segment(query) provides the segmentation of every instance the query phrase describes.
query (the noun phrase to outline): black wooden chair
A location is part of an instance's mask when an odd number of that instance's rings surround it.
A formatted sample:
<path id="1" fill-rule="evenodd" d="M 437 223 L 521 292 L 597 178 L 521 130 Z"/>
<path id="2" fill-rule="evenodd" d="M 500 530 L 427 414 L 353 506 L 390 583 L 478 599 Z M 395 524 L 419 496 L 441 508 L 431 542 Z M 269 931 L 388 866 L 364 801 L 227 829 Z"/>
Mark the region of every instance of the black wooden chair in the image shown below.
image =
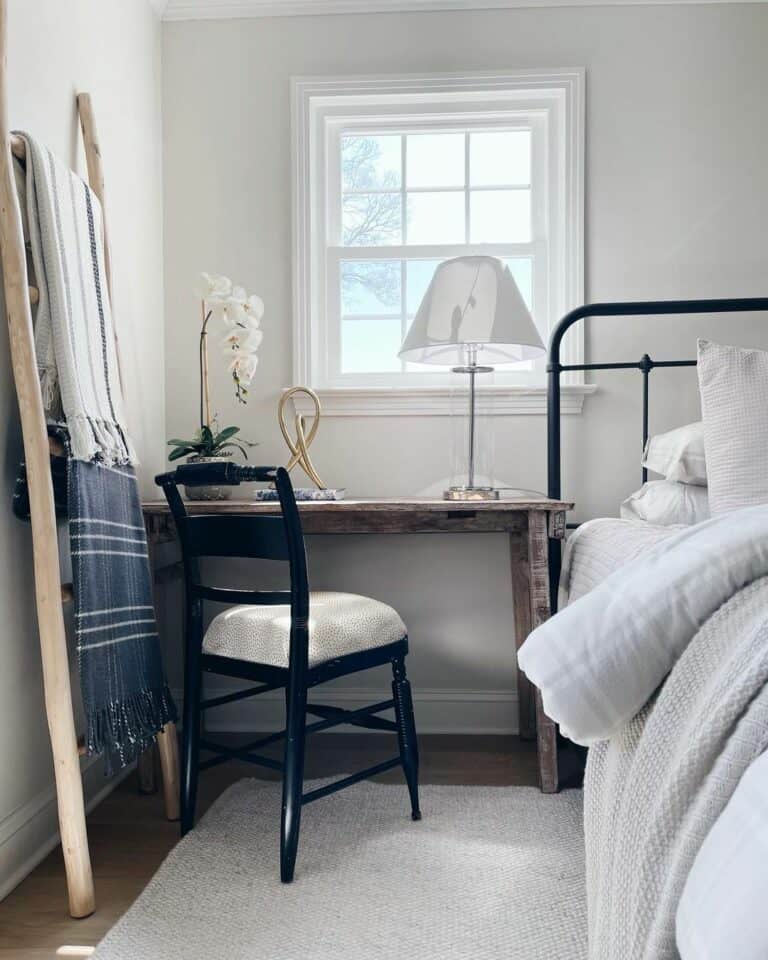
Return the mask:
<path id="1" fill-rule="evenodd" d="M 281 881 L 290 883 L 294 874 L 302 806 L 395 766 L 403 766 L 414 820 L 421 819 L 418 797 L 418 752 L 410 688 L 405 667 L 408 644 L 405 626 L 391 607 L 370 598 L 347 594 L 309 592 L 301 521 L 289 475 L 283 468 L 241 466 L 229 463 L 183 465 L 156 478 L 168 501 L 181 543 L 186 584 L 186 623 L 181 802 L 181 835 L 194 827 L 198 772 L 233 757 L 283 771 L 280 865 Z M 305 793 L 303 778 L 305 735 L 343 724 L 398 733 L 399 756 Z M 286 689 L 286 729 L 237 748 L 211 742 L 200 735 L 202 711 L 278 688 Z M 281 507 L 281 516 L 254 516 L 188 513 L 177 486 L 234 484 L 251 480 L 275 483 Z M 291 590 L 273 591 L 226 589 L 203 584 L 197 559 L 205 557 L 256 558 L 288 562 Z M 307 702 L 308 690 L 328 680 L 391 662 L 393 698 L 358 710 L 346 710 Z M 256 682 L 260 685 L 203 701 L 201 697 L 203 671 Z M 214 618 L 203 632 L 202 601 L 235 604 Z M 261 747 L 285 738 L 283 764 L 254 752 Z M 199 750 L 213 751 L 214 756 L 200 763 Z M 394 708 L 395 722 L 377 715 Z M 307 713 L 321 718 L 307 724 Z"/>

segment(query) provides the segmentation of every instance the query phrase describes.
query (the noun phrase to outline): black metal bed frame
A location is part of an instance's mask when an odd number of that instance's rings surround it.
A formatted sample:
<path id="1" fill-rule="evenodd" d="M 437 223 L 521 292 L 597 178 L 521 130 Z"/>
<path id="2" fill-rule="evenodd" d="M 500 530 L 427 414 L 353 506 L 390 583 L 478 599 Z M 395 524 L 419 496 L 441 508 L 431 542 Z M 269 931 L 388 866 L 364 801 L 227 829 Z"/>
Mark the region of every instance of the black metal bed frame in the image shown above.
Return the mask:
<path id="1" fill-rule="evenodd" d="M 566 314 L 554 329 L 550 339 L 547 368 L 548 378 L 547 423 L 548 435 L 548 497 L 561 500 L 561 373 L 573 371 L 615 370 L 637 369 L 642 373 L 642 442 L 644 447 L 648 438 L 649 380 L 651 371 L 658 368 L 696 367 L 697 360 L 653 360 L 646 352 L 639 361 L 622 362 L 563 364 L 559 361 L 563 337 L 574 324 L 587 318 L 727 313 L 768 311 L 768 298 L 728 298 L 718 299 L 601 303 L 584 305 Z M 550 590 L 552 613 L 557 610 L 557 592 L 561 562 L 561 540 L 550 540 L 549 551 Z M 642 482 L 647 480 L 647 470 L 642 468 Z"/>

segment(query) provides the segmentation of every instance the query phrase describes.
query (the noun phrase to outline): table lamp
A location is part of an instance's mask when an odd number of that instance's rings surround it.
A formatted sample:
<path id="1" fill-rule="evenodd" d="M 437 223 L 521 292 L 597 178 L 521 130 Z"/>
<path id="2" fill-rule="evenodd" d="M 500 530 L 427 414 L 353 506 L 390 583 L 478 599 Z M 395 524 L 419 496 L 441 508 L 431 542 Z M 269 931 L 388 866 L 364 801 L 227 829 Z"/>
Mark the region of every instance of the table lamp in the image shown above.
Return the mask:
<path id="1" fill-rule="evenodd" d="M 451 366 L 453 373 L 469 375 L 468 444 L 465 482 L 451 487 L 442 494 L 446 500 L 493 500 L 499 498 L 499 491 L 493 487 L 476 484 L 476 376 L 494 371 L 493 364 L 521 362 L 542 356 L 545 349 L 532 317 L 508 268 L 498 258 L 487 256 L 463 256 L 445 261 L 438 266 L 398 354 L 407 361 Z"/>

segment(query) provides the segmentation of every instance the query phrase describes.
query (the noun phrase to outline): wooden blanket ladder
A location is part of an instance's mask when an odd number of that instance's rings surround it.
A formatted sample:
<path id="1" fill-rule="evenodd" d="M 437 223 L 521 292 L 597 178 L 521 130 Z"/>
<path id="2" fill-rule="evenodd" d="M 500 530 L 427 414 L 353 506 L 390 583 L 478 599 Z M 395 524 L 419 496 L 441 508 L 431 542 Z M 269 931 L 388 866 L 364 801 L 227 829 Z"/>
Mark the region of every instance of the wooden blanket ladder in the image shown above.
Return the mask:
<path id="1" fill-rule="evenodd" d="M 60 832 L 66 872 L 70 915 L 84 918 L 95 910 L 95 896 L 86 827 L 80 755 L 75 726 L 62 604 L 72 599 L 71 585 L 62 584 L 57 545 L 57 531 L 49 457 L 50 451 L 35 356 L 31 307 L 37 300 L 37 290 L 29 286 L 21 215 L 13 171 L 13 156 L 24 159 L 24 142 L 11 136 L 8 117 L 7 84 L 8 15 L 7 0 L 0 0 L 0 219 L 0 247 L 12 366 L 21 421 L 30 501 L 36 603 L 41 650 L 45 703 L 53 756 Z M 77 107 L 82 131 L 90 186 L 104 207 L 104 180 L 101 156 L 90 96 L 86 92 L 77 96 Z M 178 820 L 178 753 L 175 725 L 169 723 L 157 737 L 164 785 L 166 816 Z M 104 241 L 108 291 L 112 297 L 109 250 L 105 228 Z M 145 772 L 152 761 L 151 753 L 143 765 Z"/>

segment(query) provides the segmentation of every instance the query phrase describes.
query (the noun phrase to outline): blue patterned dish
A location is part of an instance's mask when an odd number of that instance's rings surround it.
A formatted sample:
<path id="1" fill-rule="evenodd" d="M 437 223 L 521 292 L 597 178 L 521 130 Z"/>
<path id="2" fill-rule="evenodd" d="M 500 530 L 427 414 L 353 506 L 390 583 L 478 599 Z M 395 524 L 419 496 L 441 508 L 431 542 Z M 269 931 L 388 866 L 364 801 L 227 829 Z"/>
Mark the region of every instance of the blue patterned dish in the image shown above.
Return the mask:
<path id="1" fill-rule="evenodd" d="M 295 497 L 297 501 L 338 501 L 344 499 L 345 493 L 345 488 L 294 488 Z M 254 499 L 257 501 L 274 501 L 278 500 L 277 491 L 272 488 L 262 488 L 254 491 Z"/>

